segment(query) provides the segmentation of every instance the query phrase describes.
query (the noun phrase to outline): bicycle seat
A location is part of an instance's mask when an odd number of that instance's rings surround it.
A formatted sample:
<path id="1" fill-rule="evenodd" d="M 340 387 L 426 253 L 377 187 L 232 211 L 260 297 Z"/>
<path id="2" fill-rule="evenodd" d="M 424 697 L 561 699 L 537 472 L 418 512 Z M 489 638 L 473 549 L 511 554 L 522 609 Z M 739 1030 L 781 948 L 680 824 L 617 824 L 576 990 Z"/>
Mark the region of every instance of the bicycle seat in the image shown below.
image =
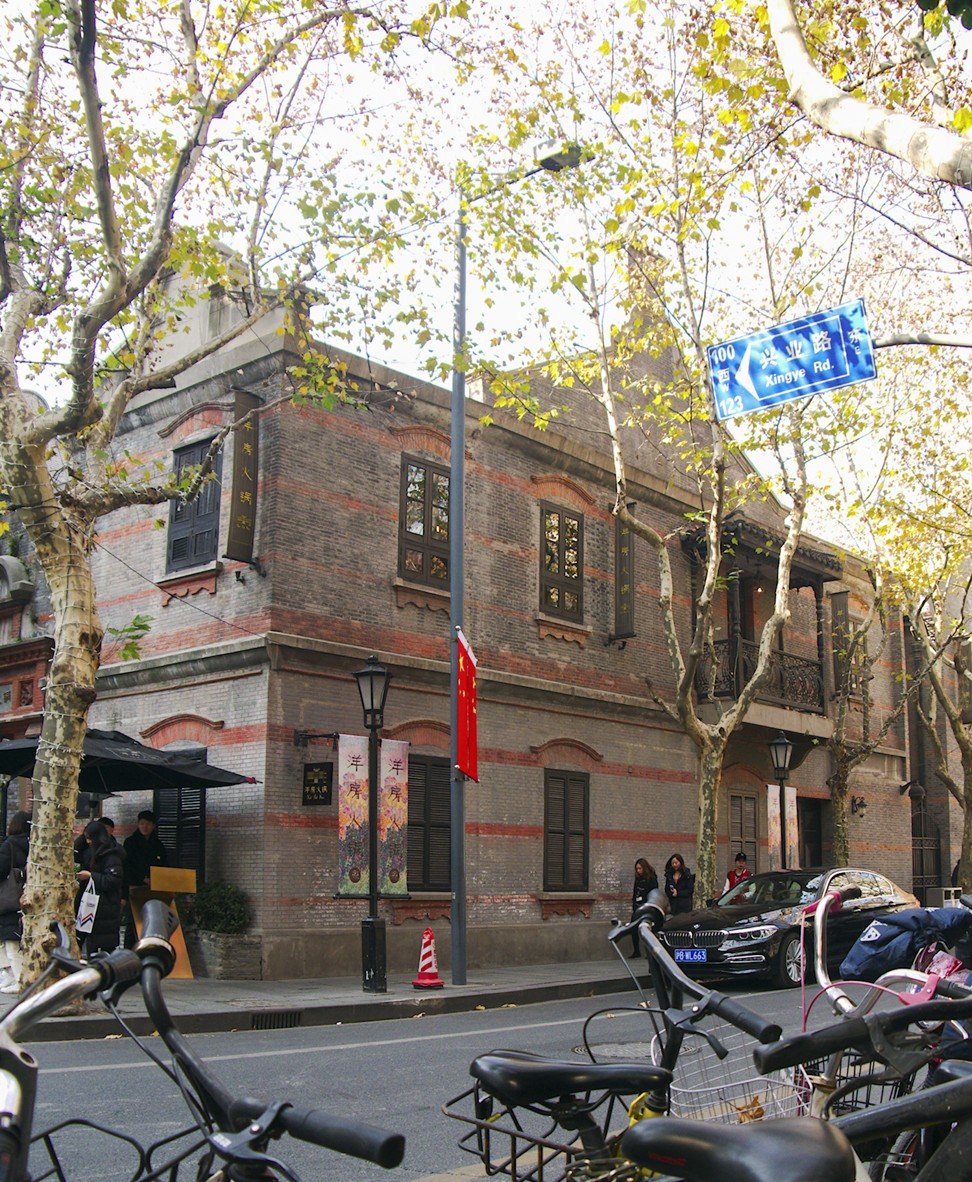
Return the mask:
<path id="1" fill-rule="evenodd" d="M 630 1161 L 689 1182 L 710 1182 L 714 1178 L 730 1178 L 737 1182 L 853 1182 L 856 1175 L 856 1158 L 846 1137 L 835 1126 L 811 1117 L 782 1118 L 733 1126 L 663 1117 L 639 1121 L 623 1136 L 621 1151 Z"/>
<path id="2" fill-rule="evenodd" d="M 475 1058 L 470 1067 L 470 1074 L 477 1079 L 486 1091 L 509 1106 L 526 1105 L 551 1101 L 570 1094 L 605 1090 L 620 1095 L 636 1095 L 671 1083 L 671 1072 L 649 1064 L 619 1063 L 597 1063 L 558 1060 L 523 1051 L 497 1050 Z"/>

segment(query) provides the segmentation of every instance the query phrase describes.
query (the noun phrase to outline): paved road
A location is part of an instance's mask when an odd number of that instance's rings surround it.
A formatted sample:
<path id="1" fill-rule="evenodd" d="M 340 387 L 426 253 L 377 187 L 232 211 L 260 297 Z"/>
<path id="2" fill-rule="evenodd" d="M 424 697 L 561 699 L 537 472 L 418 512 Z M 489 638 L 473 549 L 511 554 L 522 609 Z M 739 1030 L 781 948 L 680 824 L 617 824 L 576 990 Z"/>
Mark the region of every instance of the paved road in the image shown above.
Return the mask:
<path id="1" fill-rule="evenodd" d="M 498 1047 L 524 1048 L 553 1055 L 571 1055 L 580 1045 L 583 1020 L 596 1009 L 605 1012 L 591 1024 L 589 1038 L 606 1057 L 645 1053 L 649 1037 L 644 1013 L 631 1012 L 632 993 L 359 1025 L 194 1036 L 192 1043 L 233 1092 L 317 1106 L 407 1133 L 405 1164 L 394 1173 L 288 1141 L 277 1145 L 282 1157 L 307 1181 L 355 1182 L 382 1177 L 410 1182 L 468 1182 L 485 1177 L 481 1164 L 456 1148 L 462 1125 L 441 1115 L 439 1105 L 467 1087 L 469 1062 L 476 1054 Z M 41 1064 L 37 1127 L 48 1127 L 70 1114 L 109 1124 L 141 1139 L 173 1133 L 185 1123 L 185 1108 L 173 1084 L 127 1040 L 46 1043 L 33 1048 Z M 73 1129 L 60 1137 L 71 1182 L 94 1182 L 125 1177 L 126 1148 L 88 1130 Z M 799 994 L 762 990 L 753 996 L 736 986 L 731 991 L 762 1013 L 794 1029 L 799 1021 Z M 147 1042 L 158 1050 L 158 1038 Z"/>

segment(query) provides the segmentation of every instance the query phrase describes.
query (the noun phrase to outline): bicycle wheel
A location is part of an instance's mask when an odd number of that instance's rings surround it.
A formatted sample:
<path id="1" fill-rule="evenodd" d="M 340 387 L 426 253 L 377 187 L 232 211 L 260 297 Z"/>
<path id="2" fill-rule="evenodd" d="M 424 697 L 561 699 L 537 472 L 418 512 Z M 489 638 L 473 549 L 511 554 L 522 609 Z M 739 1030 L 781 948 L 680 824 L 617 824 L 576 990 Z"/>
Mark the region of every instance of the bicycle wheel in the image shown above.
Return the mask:
<path id="1" fill-rule="evenodd" d="M 917 1176 L 920 1166 L 918 1155 L 920 1135 L 917 1131 L 907 1130 L 899 1135 L 890 1149 L 871 1162 L 868 1168 L 870 1182 L 909 1182 Z"/>

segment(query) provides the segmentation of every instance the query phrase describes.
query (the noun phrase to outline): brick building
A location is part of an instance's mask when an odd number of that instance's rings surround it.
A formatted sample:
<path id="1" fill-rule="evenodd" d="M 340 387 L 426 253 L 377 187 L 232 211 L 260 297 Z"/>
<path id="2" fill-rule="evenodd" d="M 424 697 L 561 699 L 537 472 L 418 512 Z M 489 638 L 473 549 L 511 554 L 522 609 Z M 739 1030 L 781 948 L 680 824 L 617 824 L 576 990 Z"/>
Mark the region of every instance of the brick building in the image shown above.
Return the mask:
<path id="1" fill-rule="evenodd" d="M 257 434 L 230 436 L 217 480 L 190 507 L 131 508 L 104 518 L 93 559 L 103 623 L 120 629 L 138 612 L 153 618 L 139 660 L 120 662 L 108 637 L 90 724 L 122 730 L 154 746 L 199 750 L 213 763 L 257 777 L 258 784 L 156 797 L 162 833 L 179 863 L 243 886 L 253 897 L 265 977 L 358 972 L 363 901 L 337 898 L 337 804 L 305 803 L 305 765 L 332 762 L 331 746 L 314 735 L 364 731 L 353 674 L 373 652 L 392 672 L 384 735 L 410 742 L 408 898 L 382 901 L 391 970 L 415 968 L 423 928 L 432 923 L 443 964 L 449 957 L 448 395 L 442 389 L 333 351 L 357 390 L 359 406 L 311 407 L 289 401 L 290 341 L 270 323 L 160 390 L 139 397 L 125 418 L 116 446 L 168 466 L 199 462 L 212 437 L 239 412 L 238 390 L 263 405 Z M 596 406 L 580 398 L 543 433 L 508 417 L 484 427 L 474 388 L 467 407 L 465 628 L 479 658 L 479 783 L 467 785 L 465 842 L 469 965 L 599 958 L 610 916 L 626 912 L 635 858 L 646 855 L 659 869 L 676 850 L 693 862 L 696 834 L 696 757 L 690 742 L 651 700 L 645 678 L 666 695 L 673 680 L 661 634 L 657 573 L 646 547 L 633 546 L 630 570 L 617 567 L 624 541 L 611 514 L 613 479 Z M 744 847 L 757 870 L 774 865 L 778 799 L 766 743 L 783 728 L 796 744 L 787 810 L 792 862 L 827 863 L 832 823 L 826 783 L 833 694 L 832 622 L 862 610 L 864 586 L 822 542 L 806 541 L 796 555 L 791 590 L 792 618 L 763 698 L 734 739 L 723 779 L 720 861 Z M 732 696 L 773 596 L 775 507 L 763 505 L 735 523 L 738 577 L 727 581 L 713 653 L 711 712 Z M 850 820 L 853 860 L 912 885 L 912 813 L 898 789 L 911 778 L 913 737 L 904 721 L 854 780 L 854 794 L 867 802 Z M 692 485 L 666 466 L 657 441 L 630 434 L 629 495 L 664 534 L 684 530 Z M 37 728 L 45 630 L 40 617 L 0 645 L 0 691 L 13 695 L 0 724 L 5 735 Z M 0 621 L 22 615 L 30 562 L 10 559 Z M 681 609 L 690 627 L 695 542 L 689 533 L 674 557 Z M 889 709 L 904 652 L 900 643 L 870 686 L 877 711 Z M 225 558 L 230 531 L 252 527 L 253 562 Z M 137 793 L 110 803 L 122 834 L 149 798 Z M 223 314 L 205 305 L 185 333 L 187 348 Z M 948 848 L 950 810 L 936 805 L 933 821 Z M 619 578 L 634 586 L 633 600 L 618 596 Z"/>

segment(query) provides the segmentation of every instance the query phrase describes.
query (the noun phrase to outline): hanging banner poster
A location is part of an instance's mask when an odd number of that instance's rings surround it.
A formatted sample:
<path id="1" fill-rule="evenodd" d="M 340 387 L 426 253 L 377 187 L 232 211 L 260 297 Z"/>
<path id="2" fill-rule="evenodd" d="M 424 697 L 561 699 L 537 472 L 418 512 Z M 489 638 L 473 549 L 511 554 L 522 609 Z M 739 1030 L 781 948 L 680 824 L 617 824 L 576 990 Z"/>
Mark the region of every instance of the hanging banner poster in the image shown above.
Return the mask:
<path id="1" fill-rule="evenodd" d="M 379 890 L 382 895 L 405 895 L 407 891 L 408 772 L 408 741 L 382 740 L 380 755 L 378 852 Z"/>
<path id="2" fill-rule="evenodd" d="M 457 768 L 468 778 L 478 782 L 477 687 L 477 661 L 468 642 L 461 630 L 457 629 L 458 664 L 457 707 Z"/>
<path id="3" fill-rule="evenodd" d="M 368 741 L 366 737 L 341 734 L 338 738 L 338 895 L 367 896 L 369 892 L 368 857 L 369 851 L 368 810 Z"/>

